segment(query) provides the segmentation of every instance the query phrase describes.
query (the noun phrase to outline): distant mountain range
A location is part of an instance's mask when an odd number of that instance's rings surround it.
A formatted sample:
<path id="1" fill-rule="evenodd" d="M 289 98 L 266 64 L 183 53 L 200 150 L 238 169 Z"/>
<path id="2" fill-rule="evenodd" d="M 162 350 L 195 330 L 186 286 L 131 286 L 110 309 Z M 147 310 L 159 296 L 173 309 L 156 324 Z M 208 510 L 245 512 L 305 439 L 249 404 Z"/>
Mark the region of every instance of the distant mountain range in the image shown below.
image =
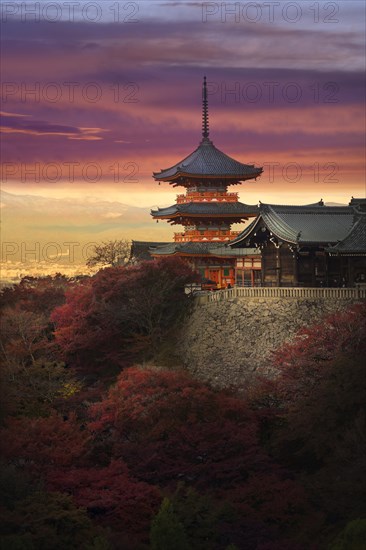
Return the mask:
<path id="1" fill-rule="evenodd" d="M 2 190 L 1 197 L 1 208 L 4 236 L 14 238 L 18 240 L 50 239 L 74 236 L 84 241 L 91 238 L 101 240 L 121 238 L 147 239 L 145 233 L 153 231 L 155 235 L 151 240 L 156 240 L 156 233 L 162 233 L 165 227 L 165 239 L 169 233 L 169 227 L 163 224 L 158 227 L 153 224 L 150 214 L 150 208 L 132 206 L 116 201 L 108 201 L 88 196 L 84 198 L 53 198 L 29 194 L 23 195 L 13 194 Z"/>
<path id="2" fill-rule="evenodd" d="M 132 206 L 116 201 L 108 201 L 88 196 L 84 198 L 52 198 L 30 194 L 18 195 L 2 190 L 1 197 L 2 241 L 1 260 L 3 264 L 2 279 L 14 280 L 27 273 L 37 274 L 61 271 L 70 274 L 85 269 L 85 260 L 91 253 L 93 244 L 116 239 L 159 240 L 172 240 L 172 228 L 167 224 L 154 224 L 150 215 L 150 209 Z"/>
<path id="3" fill-rule="evenodd" d="M 116 201 L 108 201 L 89 196 L 82 198 L 52 198 L 29 194 L 19 195 L 1 191 L 2 242 L 1 261 L 3 262 L 2 281 L 16 281 L 26 274 L 38 275 L 55 273 L 60 271 L 69 275 L 86 272 L 85 250 L 91 251 L 93 244 L 116 239 L 132 239 L 150 241 L 170 241 L 173 237 L 172 228 L 167 224 L 153 224 L 150 214 L 150 209 L 132 206 Z M 326 206 L 344 206 L 339 203 L 329 202 Z"/>
<path id="4" fill-rule="evenodd" d="M 131 221 L 149 214 L 149 208 L 141 208 L 128 205 L 115 201 L 102 201 L 97 198 L 87 196 L 83 198 L 53 198 L 35 195 L 18 195 L 3 191 L 1 193 L 1 204 L 3 208 L 12 209 L 12 213 L 18 214 L 22 211 L 33 215 L 40 212 L 44 216 L 64 216 L 71 217 L 80 215 L 87 217 L 110 220 L 115 220 L 123 217 L 123 221 Z"/>

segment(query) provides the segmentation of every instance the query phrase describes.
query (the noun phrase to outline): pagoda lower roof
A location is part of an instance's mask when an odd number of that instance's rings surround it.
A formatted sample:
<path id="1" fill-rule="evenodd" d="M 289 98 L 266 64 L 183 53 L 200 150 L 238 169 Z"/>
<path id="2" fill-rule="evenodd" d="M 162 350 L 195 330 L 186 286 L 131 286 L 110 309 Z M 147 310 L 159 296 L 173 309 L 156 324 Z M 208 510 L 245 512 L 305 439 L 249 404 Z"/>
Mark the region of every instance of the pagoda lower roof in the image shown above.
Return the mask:
<path id="1" fill-rule="evenodd" d="M 244 164 L 236 160 L 217 149 L 209 138 L 203 138 L 197 149 L 181 161 L 169 168 L 153 173 L 154 179 L 158 181 L 169 181 L 173 182 L 181 177 L 186 177 L 201 178 L 206 177 L 235 180 L 240 181 L 256 178 L 261 175 L 263 169 L 250 165 Z"/>
<path id="2" fill-rule="evenodd" d="M 261 204 L 258 216 L 251 224 L 230 243 L 231 246 L 236 246 L 248 239 L 255 233 L 262 219 L 264 225 L 274 237 L 289 243 L 299 245 L 314 244 L 333 244 L 344 239 L 351 229 L 354 222 L 355 209 L 350 206 L 325 206 L 321 203 L 301 206 Z"/>
<path id="3" fill-rule="evenodd" d="M 152 245 L 149 249 L 149 253 L 153 256 L 180 255 L 185 256 L 201 256 L 224 257 L 234 257 L 252 255 L 260 255 L 260 250 L 256 248 L 251 248 L 236 250 L 232 249 L 225 244 L 210 242 L 192 242 L 178 243 L 174 242 L 168 244 L 157 246 Z"/>
<path id="4" fill-rule="evenodd" d="M 180 255 L 185 256 L 192 256 L 231 257 L 256 256 L 261 254 L 260 248 L 231 249 L 226 243 L 206 242 L 183 242 L 185 243 L 170 242 L 132 241 L 132 256 L 139 260 L 152 260 L 154 256 Z"/>
<path id="5" fill-rule="evenodd" d="M 150 249 L 171 244 L 167 242 L 140 241 L 132 240 L 131 251 L 131 257 L 132 257 L 138 260 L 152 260 L 152 257 L 150 253 Z"/>
<path id="6" fill-rule="evenodd" d="M 174 218 L 183 216 L 186 217 L 226 217 L 245 218 L 257 215 L 259 209 L 257 205 L 248 205 L 238 202 L 221 202 L 211 201 L 206 203 L 200 202 L 180 203 L 164 208 L 160 208 L 151 211 L 151 215 L 155 218 Z"/>

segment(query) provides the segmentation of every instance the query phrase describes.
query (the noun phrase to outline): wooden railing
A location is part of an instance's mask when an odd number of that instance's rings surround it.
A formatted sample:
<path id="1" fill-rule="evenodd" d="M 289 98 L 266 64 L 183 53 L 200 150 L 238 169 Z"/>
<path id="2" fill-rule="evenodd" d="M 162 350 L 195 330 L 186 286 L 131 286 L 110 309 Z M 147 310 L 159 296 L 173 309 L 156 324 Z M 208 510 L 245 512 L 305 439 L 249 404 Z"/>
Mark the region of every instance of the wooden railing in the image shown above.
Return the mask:
<path id="1" fill-rule="evenodd" d="M 273 298 L 316 299 L 320 298 L 341 299 L 366 299 L 366 288 L 320 288 L 278 287 L 254 287 L 250 288 L 242 287 L 234 287 L 234 288 L 210 292 L 198 295 L 198 302 L 202 304 L 206 303 L 223 301 L 235 298 L 245 297 L 250 298 Z"/>
<path id="2" fill-rule="evenodd" d="M 176 199 L 178 204 L 184 203 L 195 202 L 209 202 L 213 201 L 222 202 L 238 202 L 238 193 L 212 192 L 191 192 L 186 195 L 184 194 L 177 195 Z"/>
<path id="3" fill-rule="evenodd" d="M 205 232 L 201 232 L 197 230 L 192 230 L 174 234 L 174 242 L 209 242 L 213 241 L 222 242 L 231 240 L 237 236 L 241 232 L 235 231 L 225 231 L 225 232 L 217 230 L 206 230 Z"/>

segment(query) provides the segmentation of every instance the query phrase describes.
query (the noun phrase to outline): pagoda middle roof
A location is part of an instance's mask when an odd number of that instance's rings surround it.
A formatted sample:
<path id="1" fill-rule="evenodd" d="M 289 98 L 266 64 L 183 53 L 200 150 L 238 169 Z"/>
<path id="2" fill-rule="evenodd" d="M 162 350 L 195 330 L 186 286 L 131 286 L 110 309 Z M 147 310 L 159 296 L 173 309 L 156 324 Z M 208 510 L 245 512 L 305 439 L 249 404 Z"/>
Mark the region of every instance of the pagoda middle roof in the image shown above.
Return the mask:
<path id="1" fill-rule="evenodd" d="M 278 238 L 284 241 L 295 244 L 306 244 L 327 243 L 332 244 L 344 239 L 351 229 L 354 222 L 355 209 L 350 206 L 325 206 L 321 203 L 310 205 L 299 206 L 285 205 L 273 205 L 261 203 L 259 209 L 259 215 L 237 238 L 230 243 L 233 247 L 251 236 L 258 226 L 261 219 L 271 233 Z"/>
<path id="2" fill-rule="evenodd" d="M 209 202 L 199 202 L 181 203 L 151 211 L 151 215 L 154 217 L 164 217 L 195 216 L 228 216 L 244 217 L 256 215 L 259 211 L 258 205 L 248 205 L 238 202 L 221 202 L 211 201 Z"/>
<path id="3" fill-rule="evenodd" d="M 201 141 L 197 149 L 181 161 L 169 168 L 153 173 L 153 177 L 157 180 L 173 181 L 181 176 L 194 177 L 219 177 L 225 179 L 237 180 L 237 181 L 255 178 L 261 175 L 263 169 L 250 165 L 244 164 L 227 155 L 215 147 L 213 143 L 208 137 L 204 137 Z"/>

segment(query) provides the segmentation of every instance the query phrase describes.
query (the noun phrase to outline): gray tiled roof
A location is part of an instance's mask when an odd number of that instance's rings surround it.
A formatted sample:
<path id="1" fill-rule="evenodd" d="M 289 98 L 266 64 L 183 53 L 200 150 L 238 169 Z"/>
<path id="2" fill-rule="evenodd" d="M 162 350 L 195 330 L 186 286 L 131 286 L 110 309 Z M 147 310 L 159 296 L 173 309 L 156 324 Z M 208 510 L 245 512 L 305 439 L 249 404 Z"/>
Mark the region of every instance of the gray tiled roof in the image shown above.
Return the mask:
<path id="1" fill-rule="evenodd" d="M 206 255 L 208 254 L 216 257 L 221 256 L 255 255 L 260 255 L 260 250 L 255 248 L 245 249 L 245 253 L 241 254 L 238 254 L 238 250 L 233 250 L 223 243 L 221 244 L 213 242 L 195 242 L 177 243 L 173 242 L 165 245 L 152 248 L 150 248 L 150 253 L 154 255 L 170 255 L 180 253 L 196 255 Z"/>
<path id="2" fill-rule="evenodd" d="M 159 255 L 167 255 L 174 254 L 178 252 L 186 253 L 199 254 L 206 254 L 210 253 L 210 249 L 218 247 L 216 242 L 212 247 L 212 243 L 193 242 L 179 243 L 173 242 L 163 246 L 151 249 L 151 253 Z"/>
<path id="3" fill-rule="evenodd" d="M 170 243 L 162 242 L 140 241 L 133 240 L 131 247 L 131 256 L 139 260 L 152 260 L 149 249 L 152 247 L 163 246 Z"/>
<path id="4" fill-rule="evenodd" d="M 177 214 L 188 215 L 210 215 L 208 214 L 224 216 L 225 214 L 232 215 L 236 215 L 240 217 L 245 217 L 249 215 L 254 215 L 260 211 L 257 205 L 248 205 L 238 202 L 217 202 L 211 201 L 209 202 L 194 202 L 177 204 L 164 208 L 160 208 L 151 211 L 151 215 L 155 217 L 166 216 L 173 216 Z"/>
<path id="5" fill-rule="evenodd" d="M 343 254 L 366 255 L 366 213 L 359 213 L 355 218 L 355 222 L 350 231 L 343 240 L 339 242 L 335 245 L 326 249 L 330 254 Z"/>
<path id="6" fill-rule="evenodd" d="M 363 208 L 365 208 L 366 206 L 366 198 L 358 198 L 352 197 L 350 202 L 350 206 L 357 206 Z"/>
<path id="7" fill-rule="evenodd" d="M 156 180 L 163 179 L 172 179 L 179 174 L 191 176 L 219 176 L 229 178 L 234 178 L 240 180 L 250 179 L 258 177 L 263 172 L 262 168 L 257 168 L 253 165 L 247 165 L 237 161 L 216 148 L 209 138 L 203 138 L 198 148 L 184 159 L 173 166 L 155 173 L 152 175 Z"/>
<path id="8" fill-rule="evenodd" d="M 232 243 L 234 245 L 242 241 L 250 235 L 261 219 L 270 232 L 280 239 L 284 241 L 296 244 L 336 243 L 338 241 L 344 239 L 352 227 L 354 218 L 354 208 L 349 206 L 341 207 L 331 207 L 315 205 L 298 206 L 278 205 L 260 204 L 259 213 L 259 217 L 243 231 Z"/>

